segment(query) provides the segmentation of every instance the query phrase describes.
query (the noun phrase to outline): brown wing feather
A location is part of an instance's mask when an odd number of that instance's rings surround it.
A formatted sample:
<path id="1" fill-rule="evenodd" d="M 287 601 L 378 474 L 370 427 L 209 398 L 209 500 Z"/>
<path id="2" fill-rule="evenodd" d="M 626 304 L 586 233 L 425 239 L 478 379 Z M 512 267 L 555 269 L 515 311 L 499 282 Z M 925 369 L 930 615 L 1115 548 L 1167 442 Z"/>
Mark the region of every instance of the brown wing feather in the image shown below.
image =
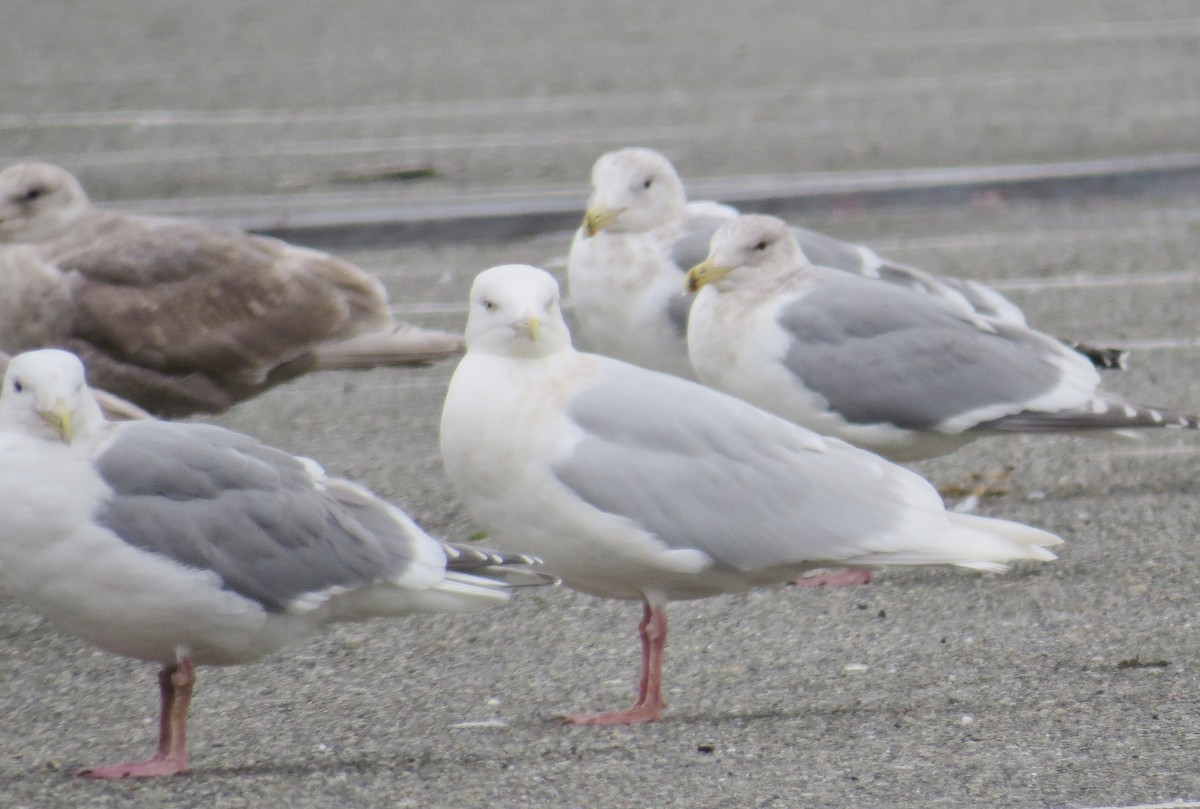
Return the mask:
<path id="1" fill-rule="evenodd" d="M 73 275 L 74 336 L 112 355 L 114 359 L 172 373 L 200 372 L 239 386 L 262 383 L 275 366 L 298 359 L 322 343 L 345 338 L 390 323 L 385 296 L 378 282 L 357 268 L 328 255 L 230 229 L 183 221 L 128 217 L 97 211 L 95 221 L 61 242 L 46 246 L 46 256 Z"/>

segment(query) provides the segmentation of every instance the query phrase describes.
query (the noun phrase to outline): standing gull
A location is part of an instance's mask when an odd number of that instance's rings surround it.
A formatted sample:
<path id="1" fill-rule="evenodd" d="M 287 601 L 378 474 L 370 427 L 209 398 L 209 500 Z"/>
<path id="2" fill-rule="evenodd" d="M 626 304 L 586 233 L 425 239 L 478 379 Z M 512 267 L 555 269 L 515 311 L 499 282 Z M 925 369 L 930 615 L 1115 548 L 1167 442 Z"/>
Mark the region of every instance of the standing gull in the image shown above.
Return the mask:
<path id="1" fill-rule="evenodd" d="M 70 353 L 48 348 L 16 356 L 10 363 L 0 398 L 0 487 L 8 506 L 0 512 L 0 588 L 67 631 L 107 651 L 160 664 L 161 709 L 157 752 L 150 760 L 93 767 L 79 774 L 100 778 L 139 777 L 176 774 L 187 770 L 186 726 L 196 664 L 246 664 L 308 637 L 332 623 L 417 612 L 474 610 L 506 601 L 506 577 L 521 574 L 532 559 L 444 544 L 427 535 L 404 513 L 355 483 L 327 476 L 316 464 L 215 426 L 141 420 L 109 425 L 85 384 L 82 364 Z"/>
<path id="2" fill-rule="evenodd" d="M 713 235 L 710 256 L 687 273 L 687 288 L 699 291 L 689 319 L 688 345 L 691 362 L 702 381 L 819 433 L 837 437 L 899 461 L 940 455 L 987 433 L 1117 430 L 1130 428 L 1197 427 L 1196 418 L 1135 404 L 1098 390 L 1100 378 L 1091 362 L 1054 338 L 1031 329 L 968 314 L 943 299 L 810 264 L 786 223 L 772 217 L 748 215 L 728 221 Z"/>
<path id="3" fill-rule="evenodd" d="M 42 347 L 60 347 L 77 353 L 86 363 L 89 383 L 165 417 L 226 410 L 237 402 L 313 369 L 423 363 L 461 352 L 461 337 L 393 320 L 382 284 L 358 267 L 324 253 L 227 227 L 186 220 L 138 216 L 95 208 L 74 176 L 54 165 L 16 164 L 0 172 L 0 246 L 0 278 L 0 348 L 11 353 Z"/>
<path id="4" fill-rule="evenodd" d="M 629 710 L 569 717 L 578 724 L 614 724 L 652 721 L 662 714 L 661 673 L 668 601 L 699 598 L 789 580 L 812 567 L 949 564 L 994 571 L 1015 560 L 1050 560 L 1057 536 L 1016 523 L 946 512 L 936 491 L 918 475 L 835 439 L 826 439 L 705 386 L 599 355 L 576 352 L 560 311 L 557 283 L 545 272 L 528 266 L 508 265 L 490 269 L 477 276 L 470 294 L 466 352 L 451 381 L 442 415 L 441 448 L 448 475 L 470 513 L 499 547 L 537 554 L 566 585 L 600 597 L 643 601 L 642 669 L 637 703 Z"/>
<path id="5" fill-rule="evenodd" d="M 592 350 L 650 368 L 689 378 L 696 378 L 687 360 L 686 338 L 687 316 L 693 296 L 682 296 L 678 288 L 686 270 L 706 257 L 711 235 L 738 210 L 713 202 L 687 202 L 684 185 L 671 163 L 661 154 L 645 148 L 626 148 L 601 155 L 592 168 L 592 190 L 583 224 L 574 236 L 568 260 L 568 286 L 585 343 Z M 796 226 L 792 230 L 810 262 L 885 282 L 945 300 L 965 313 L 1007 325 L 1025 327 L 1025 319 L 1020 309 L 997 291 L 970 279 L 937 276 L 881 257 L 869 248 Z M 1120 367 L 1122 351 L 1081 345 L 1077 347 L 1100 367 Z"/>

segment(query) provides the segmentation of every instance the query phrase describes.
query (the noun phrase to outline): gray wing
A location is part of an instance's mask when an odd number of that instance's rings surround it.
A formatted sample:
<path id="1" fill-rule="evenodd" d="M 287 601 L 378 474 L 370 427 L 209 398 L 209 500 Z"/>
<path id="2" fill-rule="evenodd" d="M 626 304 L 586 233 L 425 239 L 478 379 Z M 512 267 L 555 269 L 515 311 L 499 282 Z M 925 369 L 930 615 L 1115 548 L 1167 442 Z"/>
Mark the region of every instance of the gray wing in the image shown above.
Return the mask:
<path id="1" fill-rule="evenodd" d="M 990 405 L 1013 403 L 1016 412 L 1021 404 L 1055 388 L 1063 378 L 1061 367 L 1052 360 L 1061 354 L 1057 342 L 1036 332 L 999 325 L 989 333 L 935 298 L 853 276 L 830 274 L 811 292 L 782 308 L 776 320 L 791 338 L 783 362 L 805 387 L 825 397 L 831 408 L 850 422 L 864 424 L 883 423 L 914 430 L 932 430 L 952 418 Z"/>
<path id="2" fill-rule="evenodd" d="M 97 470 L 112 492 L 96 519 L 132 546 L 163 555 L 188 566 L 217 573 L 227 589 L 254 600 L 270 611 L 285 611 L 297 597 L 338 588 L 352 588 L 401 576 L 415 555 L 417 538 L 390 513 L 390 506 L 375 498 L 363 497 L 361 488 L 339 497 L 336 484 L 320 491 L 301 460 L 247 437 L 210 425 L 133 422 L 120 426 L 111 443 L 96 460 Z"/>
<path id="3" fill-rule="evenodd" d="M 684 275 L 689 268 L 707 259 L 712 235 L 719 227 L 734 215 L 732 208 L 727 216 L 715 213 L 692 213 L 686 218 L 685 233 L 671 246 L 671 260 L 680 270 L 680 294 L 672 296 L 668 302 L 667 314 L 669 321 L 679 336 L 686 339 L 688 319 L 691 307 L 695 299 L 695 293 L 683 293 Z"/>
<path id="4" fill-rule="evenodd" d="M 821 233 L 793 225 L 791 230 L 807 259 L 814 265 L 836 269 L 867 277 L 878 277 L 878 271 L 883 262 L 878 255 L 868 248 Z"/>
<path id="5" fill-rule="evenodd" d="M 678 295 L 674 295 L 668 300 L 667 309 L 667 314 L 669 321 L 674 328 L 679 337 L 686 339 L 688 321 L 690 314 L 690 310 L 695 301 L 696 293 L 685 293 L 681 291 Z"/>
<path id="6" fill-rule="evenodd" d="M 879 280 L 916 292 L 939 297 L 954 305 L 963 307 L 963 311 L 986 318 L 993 322 L 1019 327 L 1027 326 L 1025 315 L 1019 307 L 995 289 L 973 280 L 948 276 L 936 276 L 920 269 L 881 257 L 868 247 L 838 239 L 829 235 L 799 227 L 792 227 L 792 231 L 806 256 L 812 264 Z M 1127 352 L 1121 349 L 1065 340 L 1066 345 L 1084 356 L 1099 369 L 1123 369 Z"/>
<path id="7" fill-rule="evenodd" d="M 682 274 L 695 265 L 705 260 L 708 255 L 712 236 L 721 225 L 729 221 L 729 217 L 710 215 L 692 215 L 687 218 L 684 233 L 671 247 L 671 259 L 681 270 L 681 289 L 682 287 Z"/>
<path id="8" fill-rule="evenodd" d="M 1017 325 L 1025 325 L 1024 315 L 1018 307 L 998 292 L 980 283 L 966 279 L 933 275 L 917 268 L 895 262 L 881 257 L 869 247 L 841 240 L 826 234 L 794 226 L 792 231 L 806 256 L 812 264 L 881 280 L 913 291 L 926 293 L 951 300 L 982 316 L 1008 322 Z"/>
<path id="9" fill-rule="evenodd" d="M 571 453 L 552 465 L 558 480 L 600 511 L 628 516 L 673 549 L 700 549 L 721 566 L 746 571 L 811 561 L 853 558 L 882 544 L 905 508 L 897 481 L 877 472 L 882 460 L 833 440 L 834 452 L 814 449 L 823 439 L 740 401 L 697 384 L 623 365 L 605 381 L 581 393 L 568 405 L 567 416 L 586 434 Z"/>

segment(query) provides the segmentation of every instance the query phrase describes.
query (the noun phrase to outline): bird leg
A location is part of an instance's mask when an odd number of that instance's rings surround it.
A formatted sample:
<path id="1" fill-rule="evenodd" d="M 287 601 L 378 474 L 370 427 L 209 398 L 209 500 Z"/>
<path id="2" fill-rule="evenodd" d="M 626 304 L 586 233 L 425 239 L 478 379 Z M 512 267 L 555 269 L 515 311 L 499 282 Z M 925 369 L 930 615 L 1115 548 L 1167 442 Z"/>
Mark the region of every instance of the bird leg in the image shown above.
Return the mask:
<path id="1" fill-rule="evenodd" d="M 794 580 L 793 585 L 799 587 L 838 587 L 869 584 L 872 580 L 872 570 L 858 568 L 843 568 L 830 573 L 816 574 Z"/>
<path id="2" fill-rule="evenodd" d="M 667 631 L 665 608 L 661 606 L 653 606 L 647 602 L 644 606 L 644 614 L 638 628 L 642 643 L 642 659 L 638 698 L 633 707 L 625 710 L 586 714 L 579 714 L 566 717 L 566 721 L 571 724 L 600 725 L 632 724 L 652 721 L 658 718 L 666 707 L 661 694 L 661 675 Z"/>
<path id="3" fill-rule="evenodd" d="M 98 779 L 139 778 L 180 774 L 187 771 L 186 728 L 189 706 L 195 680 L 195 670 L 190 658 L 185 656 L 175 664 L 164 666 L 158 675 L 161 703 L 158 744 L 155 754 L 148 760 L 98 766 L 76 772 L 79 776 Z"/>

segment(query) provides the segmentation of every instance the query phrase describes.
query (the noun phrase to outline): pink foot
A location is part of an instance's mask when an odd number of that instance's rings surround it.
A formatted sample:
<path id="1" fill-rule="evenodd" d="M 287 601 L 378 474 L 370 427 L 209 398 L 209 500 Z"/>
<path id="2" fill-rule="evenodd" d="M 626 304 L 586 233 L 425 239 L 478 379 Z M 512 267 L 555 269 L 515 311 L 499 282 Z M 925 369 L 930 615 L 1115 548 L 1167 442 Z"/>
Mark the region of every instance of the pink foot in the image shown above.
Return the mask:
<path id="1" fill-rule="evenodd" d="M 608 726 L 615 725 L 643 723 L 653 721 L 659 718 L 666 706 L 662 704 L 656 705 L 649 704 L 624 710 L 585 714 L 570 715 L 563 718 L 566 723 L 576 725 Z"/>
<path id="2" fill-rule="evenodd" d="M 97 767 L 77 771 L 75 775 L 86 778 L 100 779 L 142 778 L 175 775 L 187 772 L 187 760 L 175 757 L 156 757 L 149 760 L 97 766 Z"/>
<path id="3" fill-rule="evenodd" d="M 798 579 L 794 582 L 794 586 L 801 587 L 837 587 L 869 584 L 872 580 L 872 571 L 863 569 L 845 568 L 832 573 L 819 574 Z"/>

